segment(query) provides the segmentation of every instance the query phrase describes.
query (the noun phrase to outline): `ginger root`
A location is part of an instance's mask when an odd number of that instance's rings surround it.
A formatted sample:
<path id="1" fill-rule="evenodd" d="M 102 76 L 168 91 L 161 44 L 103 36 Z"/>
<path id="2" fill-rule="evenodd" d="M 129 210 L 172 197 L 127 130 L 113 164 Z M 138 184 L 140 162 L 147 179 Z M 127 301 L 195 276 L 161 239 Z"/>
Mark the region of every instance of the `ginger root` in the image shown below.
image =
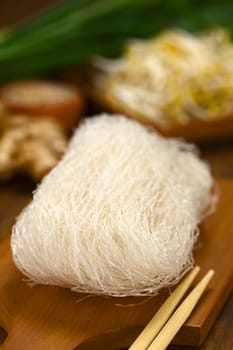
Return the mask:
<path id="1" fill-rule="evenodd" d="M 67 137 L 64 131 L 57 122 L 49 119 L 32 117 L 23 114 L 9 115 L 0 104 L 0 180 L 10 179 L 17 173 L 22 173 L 30 176 L 37 181 L 39 180 L 54 167 L 65 151 L 67 144 Z"/>

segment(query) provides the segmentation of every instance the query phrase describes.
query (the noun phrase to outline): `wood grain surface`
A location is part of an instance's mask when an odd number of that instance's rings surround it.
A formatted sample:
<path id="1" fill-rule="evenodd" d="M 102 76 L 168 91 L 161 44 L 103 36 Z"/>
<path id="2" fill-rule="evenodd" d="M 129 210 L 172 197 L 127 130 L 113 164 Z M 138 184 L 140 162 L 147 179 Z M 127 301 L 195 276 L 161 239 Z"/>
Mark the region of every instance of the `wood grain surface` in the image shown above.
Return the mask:
<path id="1" fill-rule="evenodd" d="M 214 325 L 202 346 L 198 350 L 233 350 L 233 337 L 232 333 L 233 325 L 233 294 L 224 307 L 217 321 Z M 181 346 L 183 347 L 172 345 L 167 349 L 172 350 L 197 350 L 198 347 Z"/>
<path id="2" fill-rule="evenodd" d="M 12 262 L 8 235 L 15 217 L 20 209 L 30 200 L 30 186 L 23 192 L 23 186 L 19 185 L 2 191 L 0 201 L 4 219 L 1 226 L 1 235 L 7 236 L 0 244 L 0 324 L 9 334 L 0 348 L 4 350 L 45 349 L 59 350 L 72 349 L 81 350 L 102 349 L 116 349 L 130 345 L 141 329 L 150 319 L 158 307 L 169 294 L 166 290 L 158 296 L 150 299 L 140 298 L 114 298 L 92 297 L 85 298 L 64 288 L 45 286 L 29 287 Z M 201 344 L 221 309 L 232 289 L 233 275 L 232 257 L 233 253 L 233 219 L 231 205 L 233 198 L 233 181 L 223 180 L 219 182 L 221 197 L 216 213 L 207 220 L 202 226 L 201 235 L 195 251 L 195 260 L 201 267 L 201 273 L 196 283 L 209 268 L 214 268 L 216 273 L 207 291 L 204 295 L 190 318 L 175 338 L 175 344 L 196 345 Z"/>

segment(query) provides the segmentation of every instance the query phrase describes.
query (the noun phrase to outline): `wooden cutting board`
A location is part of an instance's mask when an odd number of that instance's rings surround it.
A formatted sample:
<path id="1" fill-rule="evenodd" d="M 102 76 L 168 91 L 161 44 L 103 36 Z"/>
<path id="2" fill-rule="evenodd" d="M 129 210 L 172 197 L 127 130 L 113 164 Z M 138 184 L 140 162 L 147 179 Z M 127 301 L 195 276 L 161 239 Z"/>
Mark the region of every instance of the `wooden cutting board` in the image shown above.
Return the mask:
<path id="1" fill-rule="evenodd" d="M 13 265 L 9 242 L 10 227 L 16 214 L 26 203 L 31 196 L 18 188 L 18 190 L 11 189 L 9 193 L 0 193 L 0 214 L 2 214 L 0 229 L 0 235 L 7 234 L 5 239 L 0 243 L 0 325 L 8 332 L 8 336 L 0 347 L 1 350 L 25 350 L 29 349 L 38 350 L 112 350 L 129 346 L 168 295 L 168 291 L 164 291 L 158 296 L 151 298 L 140 297 L 120 298 L 109 298 L 81 295 L 63 288 L 47 286 L 28 286 L 23 276 Z M 200 345 L 203 341 L 233 287 L 233 211 L 232 207 L 233 199 L 233 181 L 225 180 L 218 181 L 220 193 L 220 199 L 216 213 L 210 217 L 201 227 L 201 234 L 195 252 L 195 261 L 201 268 L 201 272 L 195 283 L 196 284 L 209 268 L 215 269 L 216 273 L 207 290 L 189 319 L 175 338 L 174 343 L 188 345 Z"/>

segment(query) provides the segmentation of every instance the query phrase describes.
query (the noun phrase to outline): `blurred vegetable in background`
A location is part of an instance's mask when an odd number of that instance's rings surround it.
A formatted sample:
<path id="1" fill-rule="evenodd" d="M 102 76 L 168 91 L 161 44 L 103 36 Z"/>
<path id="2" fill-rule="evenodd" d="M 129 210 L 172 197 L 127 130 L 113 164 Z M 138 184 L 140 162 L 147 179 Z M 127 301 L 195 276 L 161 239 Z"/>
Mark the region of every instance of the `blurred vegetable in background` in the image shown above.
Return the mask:
<path id="1" fill-rule="evenodd" d="M 37 76 L 47 74 L 55 69 L 69 65 L 86 63 L 92 60 L 94 56 L 101 55 L 108 57 L 113 57 L 120 54 L 124 45 L 128 38 L 143 38 L 153 35 L 162 29 L 175 27 L 192 31 L 196 31 L 219 26 L 226 28 L 232 36 L 233 30 L 232 18 L 233 12 L 233 3 L 229 1 L 210 1 L 170 0 L 165 1 L 159 0 L 73 0 L 56 7 L 24 24 L 2 33 L 0 37 L 0 80 L 4 81 L 21 77 Z"/>
<path id="2" fill-rule="evenodd" d="M 221 117 L 232 116 L 233 110 L 233 45 L 224 29 L 219 28 L 202 34 L 191 34 L 183 30 L 166 30 L 152 38 L 129 41 L 124 53 L 118 59 L 99 59 L 95 61 L 96 73 L 91 75 L 91 84 L 96 92 L 108 100 L 111 104 L 124 108 L 124 112 L 150 124 L 159 123 L 178 123 L 185 124 L 195 119 L 206 120 L 213 120 Z"/>

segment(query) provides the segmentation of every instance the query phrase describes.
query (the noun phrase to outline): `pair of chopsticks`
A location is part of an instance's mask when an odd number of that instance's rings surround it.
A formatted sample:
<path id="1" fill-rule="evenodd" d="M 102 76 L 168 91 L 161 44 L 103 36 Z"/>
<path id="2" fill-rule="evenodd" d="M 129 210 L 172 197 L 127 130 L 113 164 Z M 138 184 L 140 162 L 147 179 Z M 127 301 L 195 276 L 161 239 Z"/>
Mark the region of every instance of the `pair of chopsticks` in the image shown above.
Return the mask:
<path id="1" fill-rule="evenodd" d="M 173 312 L 180 302 L 200 270 L 198 266 L 193 269 L 179 285 L 163 304 L 152 319 L 147 325 L 138 337 L 130 347 L 129 350 L 165 350 L 171 341 L 184 323 L 188 318 L 199 300 L 214 274 L 214 270 L 209 270 L 206 274 L 180 305 L 174 313 Z"/>

